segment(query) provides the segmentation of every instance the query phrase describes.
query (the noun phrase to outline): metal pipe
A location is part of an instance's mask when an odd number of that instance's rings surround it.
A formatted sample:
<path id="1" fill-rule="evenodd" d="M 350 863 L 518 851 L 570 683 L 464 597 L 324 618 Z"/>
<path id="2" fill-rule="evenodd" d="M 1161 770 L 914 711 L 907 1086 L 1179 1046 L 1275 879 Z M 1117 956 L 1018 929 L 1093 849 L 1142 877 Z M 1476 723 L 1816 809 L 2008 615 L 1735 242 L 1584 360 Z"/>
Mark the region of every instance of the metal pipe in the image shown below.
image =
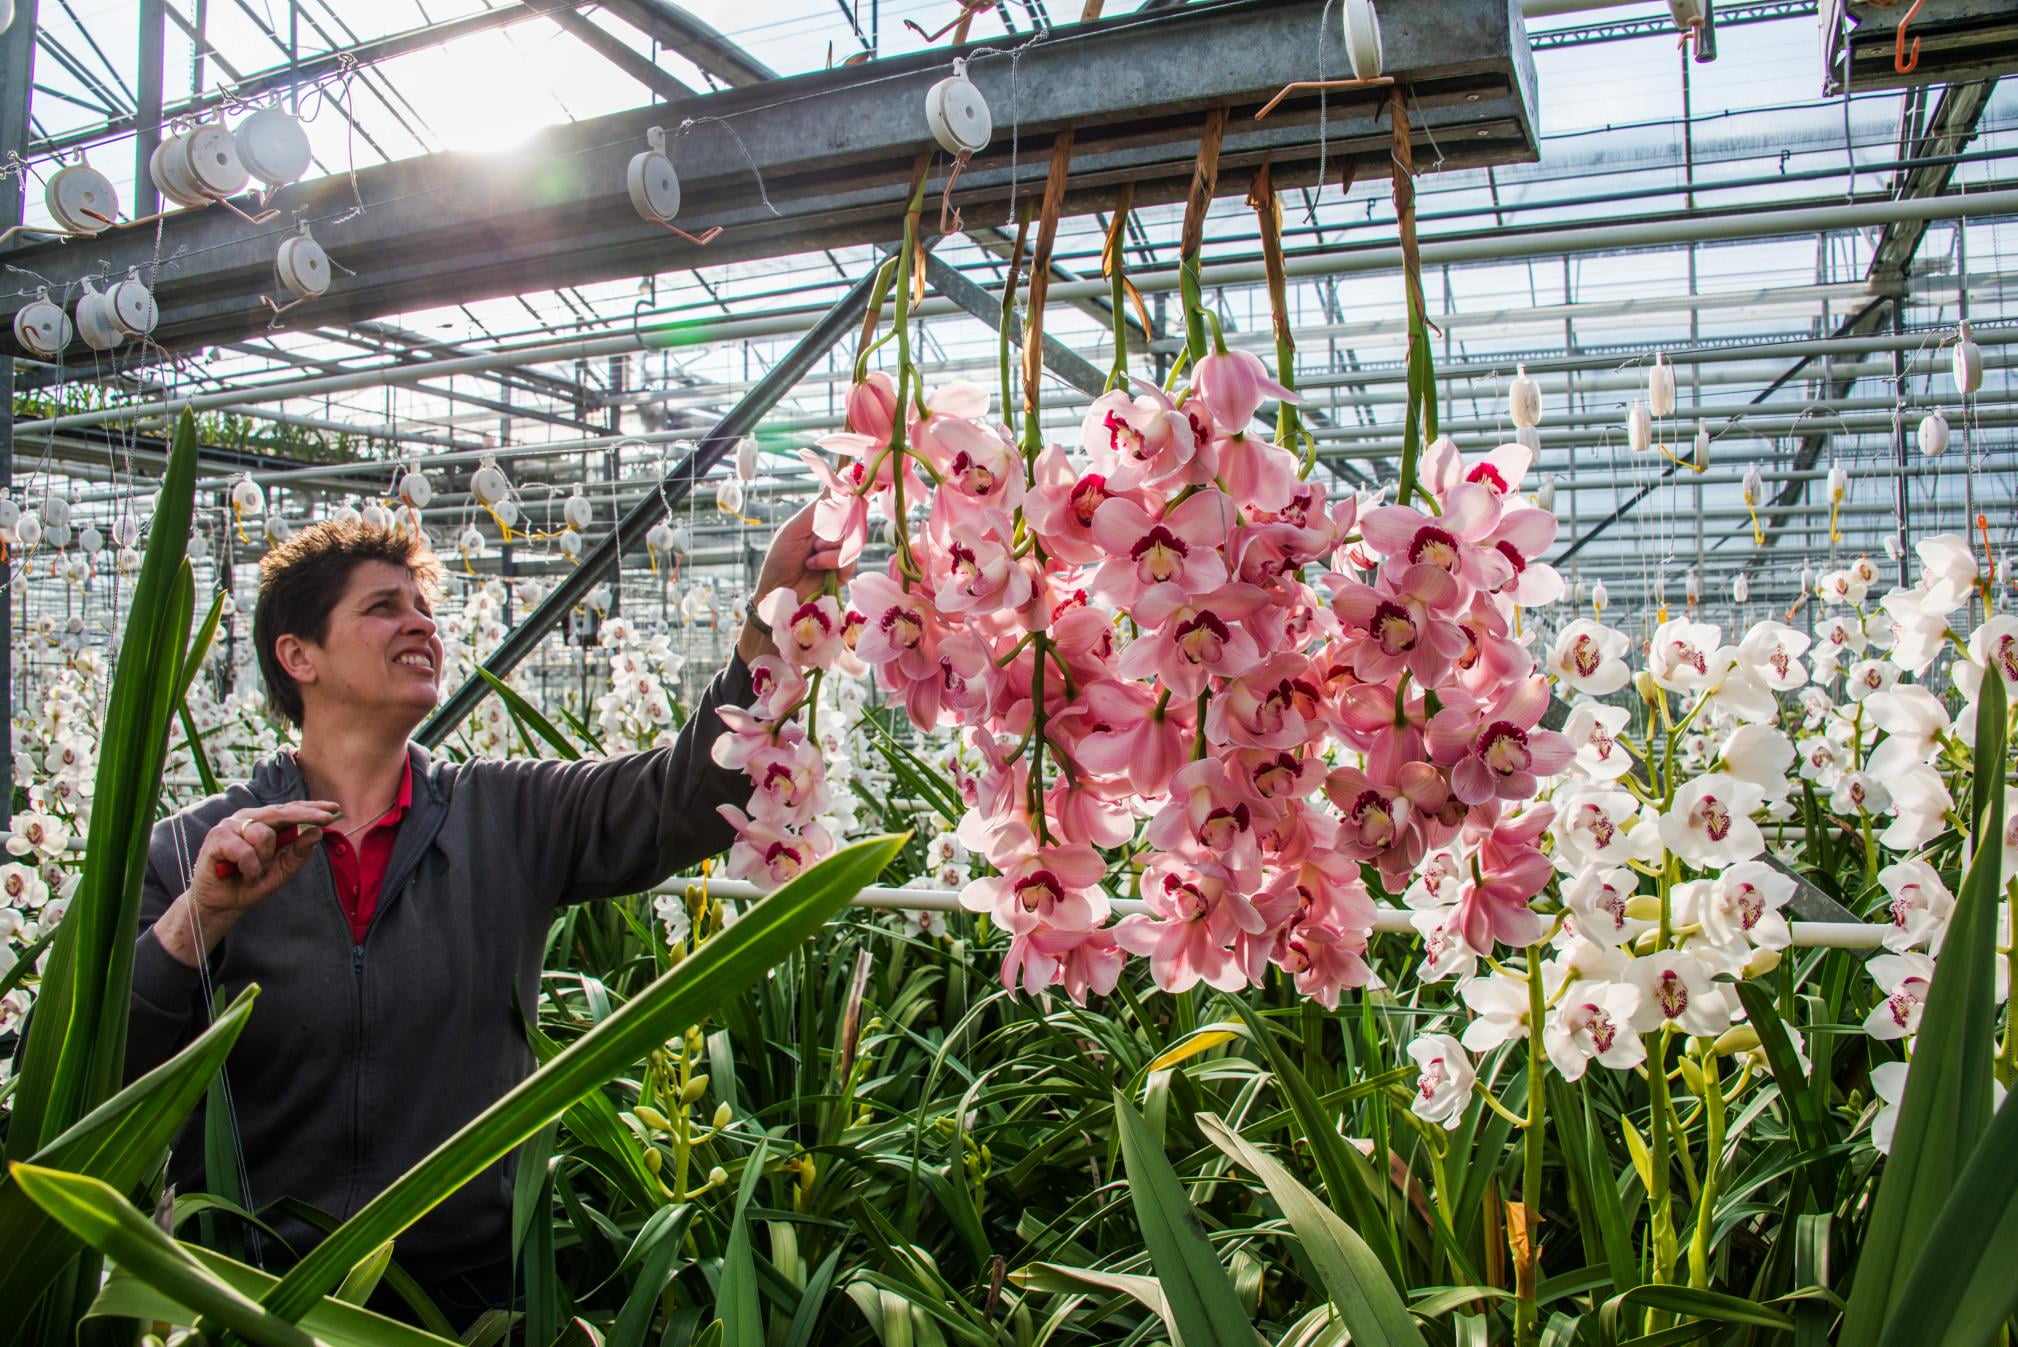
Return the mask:
<path id="1" fill-rule="evenodd" d="M 1614 251 L 1676 243 L 1770 237 L 1914 221 L 2018 214 L 2018 189 L 1848 205 L 1756 211 L 1740 216 L 1641 222 L 1611 220 L 1546 230 L 1514 230 L 1471 238 L 1423 241 L 1420 252 L 1425 265 L 1499 260 L 1569 252 Z M 595 359 L 640 350 L 715 343 L 744 336 L 777 335 L 799 329 L 803 312 L 715 323 L 696 322 L 652 331 L 514 347 L 463 358 L 374 367 L 346 374 L 280 381 L 247 388 L 23 423 L 23 430 L 43 432 L 179 411 L 184 405 L 201 412 L 241 402 L 260 402 L 486 371 L 507 365 Z M 1326 276 L 1398 270 L 1401 262 L 1399 246 L 1377 245 L 1294 255 L 1284 267 L 1291 277 Z M 1207 286 L 1250 284 L 1266 280 L 1261 262 L 1221 264 L 1207 269 Z M 1049 293 L 1055 301 L 1104 297 L 1109 284 L 1104 279 L 1053 284 Z M 1159 269 L 1130 276 L 1141 291 L 1174 290 L 1179 282 L 1176 269 Z M 952 312 L 956 306 L 942 298 L 920 306 L 919 317 Z M 1870 353 L 1888 348 L 1856 345 L 1856 341 L 1829 343 L 1843 354 Z"/>

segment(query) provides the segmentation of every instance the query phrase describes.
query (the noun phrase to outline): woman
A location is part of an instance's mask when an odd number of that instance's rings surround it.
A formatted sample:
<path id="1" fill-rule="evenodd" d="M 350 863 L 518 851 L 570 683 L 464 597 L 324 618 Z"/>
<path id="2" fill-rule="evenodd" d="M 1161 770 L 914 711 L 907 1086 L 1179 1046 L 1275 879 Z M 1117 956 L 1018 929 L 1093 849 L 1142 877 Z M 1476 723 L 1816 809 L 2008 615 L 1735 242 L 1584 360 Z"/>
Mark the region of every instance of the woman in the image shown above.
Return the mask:
<path id="1" fill-rule="evenodd" d="M 163 822 L 153 833 L 136 952 L 127 1067 L 129 1079 L 167 1059 L 207 1024 L 206 1002 L 258 983 L 259 1001 L 226 1066 L 244 1195 L 289 1246 L 248 1233 L 248 1250 L 271 1269 L 287 1265 L 324 1233 L 301 1215 L 270 1205 L 287 1196 L 342 1221 L 533 1069 L 521 1019 L 532 1014 L 548 928 L 558 905 L 637 893 L 727 847 L 732 833 L 715 808 L 747 797 L 748 780 L 711 762 L 720 705 L 750 701 L 749 661 L 776 650 L 761 622 L 746 620 L 732 663 L 715 677 L 672 747 L 595 761 L 437 761 L 408 737 L 437 704 L 443 650 L 430 609 L 439 570 L 424 544 L 406 532 L 322 522 L 265 556 L 253 633 L 270 704 L 300 729 L 300 745 L 261 761 L 250 779 Z M 399 1238 L 394 1255 L 454 1320 L 465 1321 L 509 1296 L 512 1165 L 506 1160 L 471 1182 Z M 818 591 L 839 557 L 811 534 L 809 509 L 779 529 L 761 569 L 757 590 Z M 171 1158 L 170 1177 L 180 1189 L 207 1189 L 201 1114 L 185 1128 Z"/>

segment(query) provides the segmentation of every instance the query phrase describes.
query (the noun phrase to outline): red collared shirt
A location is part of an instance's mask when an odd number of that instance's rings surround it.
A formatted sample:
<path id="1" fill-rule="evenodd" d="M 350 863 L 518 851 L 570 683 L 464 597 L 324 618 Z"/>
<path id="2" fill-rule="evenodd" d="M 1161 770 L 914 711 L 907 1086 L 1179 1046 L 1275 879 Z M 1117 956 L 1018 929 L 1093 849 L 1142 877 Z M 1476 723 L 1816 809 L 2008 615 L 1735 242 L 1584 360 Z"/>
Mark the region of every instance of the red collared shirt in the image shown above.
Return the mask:
<path id="1" fill-rule="evenodd" d="M 376 909 L 400 822 L 411 803 L 412 787 L 410 758 L 404 765 L 398 794 L 392 809 L 355 839 L 347 839 L 332 828 L 324 834 L 324 848 L 332 874 L 337 898 L 350 926 L 354 943 L 362 943 Z"/>

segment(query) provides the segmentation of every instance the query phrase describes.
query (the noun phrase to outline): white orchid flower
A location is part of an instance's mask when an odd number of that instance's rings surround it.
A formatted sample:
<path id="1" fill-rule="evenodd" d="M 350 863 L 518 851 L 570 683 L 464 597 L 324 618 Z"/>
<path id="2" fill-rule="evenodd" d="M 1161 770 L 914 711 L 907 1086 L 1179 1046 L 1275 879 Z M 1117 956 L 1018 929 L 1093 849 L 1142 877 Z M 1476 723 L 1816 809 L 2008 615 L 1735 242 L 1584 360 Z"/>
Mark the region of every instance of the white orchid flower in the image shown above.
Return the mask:
<path id="1" fill-rule="evenodd" d="M 1660 836 L 1667 848 L 1688 863 L 1702 869 L 1713 869 L 1753 858 L 1764 850 L 1764 837 L 1750 816 L 1763 804 L 1763 793 L 1758 787 L 1726 773 L 1717 772 L 1692 779 L 1675 792 L 1673 807 L 1661 817 Z"/>
<path id="2" fill-rule="evenodd" d="M 1784 949 L 1791 943 L 1792 932 L 1782 910 L 1795 892 L 1795 879 L 1762 862 L 1752 861 L 1730 866 L 1714 877 L 1677 886 L 1674 891 L 1675 908 L 1684 923 L 1700 925 L 1705 939 L 1721 948 L 1743 954 L 1747 948 Z"/>
<path id="3" fill-rule="evenodd" d="M 1733 1020 L 1736 1008 L 1732 994 L 1713 980 L 1716 970 L 1695 952 L 1659 951 L 1634 962 L 1627 976 L 1642 998 L 1631 1019 L 1632 1027 L 1643 1034 L 1670 1024 L 1683 1032 L 1705 1036 L 1719 1035 Z"/>
<path id="4" fill-rule="evenodd" d="M 1790 788 L 1789 776 L 1797 757 L 1793 741 L 1774 725 L 1753 723 L 1739 726 L 1728 735 L 1718 752 L 1718 765 L 1720 770 L 1759 787 L 1769 800 L 1784 798 Z"/>
<path id="5" fill-rule="evenodd" d="M 1776 691 L 1787 691 L 1801 686 L 1807 679 L 1807 671 L 1799 660 L 1813 642 L 1810 637 L 1781 622 L 1766 620 L 1755 624 L 1747 631 L 1738 648 L 1737 661 Z"/>
<path id="6" fill-rule="evenodd" d="M 1864 1028 L 1872 1037 L 1883 1040 L 1901 1039 L 1916 1034 L 1934 973 L 1935 963 L 1931 956 L 1915 952 L 1876 954 L 1866 965 L 1866 970 L 1884 992 L 1885 997 L 1864 1019 Z"/>
<path id="7" fill-rule="evenodd" d="M 1459 985 L 1460 994 L 1473 1015 L 1462 1036 L 1462 1045 L 1471 1052 L 1484 1053 L 1510 1042 L 1525 1038 L 1529 1032 L 1529 990 L 1526 980 L 1498 971 L 1468 980 Z"/>
<path id="8" fill-rule="evenodd" d="M 1647 659 L 1647 670 L 1658 685 L 1671 691 L 1694 692 L 1709 688 L 1722 679 L 1735 657 L 1735 652 L 1721 646 L 1721 629 L 1715 625 L 1676 619 L 1662 624 L 1655 630 Z"/>
<path id="9" fill-rule="evenodd" d="M 1579 618 L 1567 624 L 1551 646 L 1546 671 L 1556 677 L 1561 685 L 1589 696 L 1603 696 L 1621 690 L 1630 679 L 1631 671 L 1626 660 L 1630 643 L 1623 633 L 1592 620 Z"/>
<path id="10" fill-rule="evenodd" d="M 1891 797 L 1891 822 L 1879 838 L 1888 848 L 1902 852 L 1917 851 L 1943 830 L 1947 814 L 1953 809 L 1953 800 L 1939 772 L 1924 763 L 1914 763 L 1888 771 L 1884 782 Z"/>
<path id="11" fill-rule="evenodd" d="M 1966 537 L 1953 533 L 1944 533 L 1918 540 L 1913 546 L 1923 565 L 1922 584 L 1928 609 L 1944 615 L 1965 605 L 1974 594 L 1979 577 L 1977 564 Z"/>
<path id="12" fill-rule="evenodd" d="M 1409 1043 L 1407 1051 L 1419 1070 L 1416 1095 L 1411 1105 L 1412 1111 L 1421 1118 L 1453 1130 L 1459 1125 L 1470 1101 L 1476 1073 L 1464 1049 L 1457 1039 L 1445 1034 L 1421 1035 Z"/>
<path id="13" fill-rule="evenodd" d="M 1906 859 L 1886 866 L 1877 873 L 1877 881 L 1891 899 L 1888 910 L 1892 923 L 1884 938 L 1885 948 L 1898 954 L 1920 946 L 1937 955 L 1954 909 L 1954 898 L 1935 870 L 1920 859 Z"/>
<path id="14" fill-rule="evenodd" d="M 1644 1044 L 1631 1025 L 1642 998 L 1640 990 L 1629 982 L 1577 981 L 1566 990 L 1545 1023 L 1543 1037 L 1548 1057 L 1567 1081 L 1579 1080 L 1592 1060 L 1614 1070 L 1631 1070 L 1642 1064 L 1647 1056 Z"/>
<path id="15" fill-rule="evenodd" d="M 1577 751 L 1570 768 L 1571 774 L 1598 782 L 1615 781 L 1632 769 L 1631 754 L 1615 737 L 1630 723 L 1631 713 L 1627 708 L 1607 705 L 1581 698 L 1573 706 L 1562 731 Z"/>
<path id="16" fill-rule="evenodd" d="M 1631 833 L 1640 812 L 1640 805 L 1628 791 L 1591 789 L 1571 792 L 1561 798 L 1550 831 L 1556 842 L 1558 866 L 1572 873 L 1591 865 L 1617 866 L 1640 858 Z"/>
<path id="17" fill-rule="evenodd" d="M 1843 772 L 1838 778 L 1829 796 L 1829 807 L 1837 813 L 1847 815 L 1861 811 L 1871 814 L 1883 813 L 1891 803 L 1890 794 L 1885 788 L 1880 777 L 1870 772 L 1852 770 Z"/>
<path id="18" fill-rule="evenodd" d="M 1577 934 L 1587 940 L 1608 947 L 1617 947 L 1629 940 L 1643 924 L 1629 920 L 1626 907 L 1637 888 L 1637 875 L 1630 868 L 1618 866 L 1584 868 L 1561 892 Z"/>

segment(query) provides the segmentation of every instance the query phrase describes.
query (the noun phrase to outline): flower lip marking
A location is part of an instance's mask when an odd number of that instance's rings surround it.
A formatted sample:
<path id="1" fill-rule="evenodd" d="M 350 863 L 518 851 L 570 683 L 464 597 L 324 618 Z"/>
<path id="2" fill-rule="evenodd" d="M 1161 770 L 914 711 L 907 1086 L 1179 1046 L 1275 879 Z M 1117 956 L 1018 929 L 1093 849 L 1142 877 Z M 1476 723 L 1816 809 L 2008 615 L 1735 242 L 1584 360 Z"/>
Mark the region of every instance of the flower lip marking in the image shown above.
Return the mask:
<path id="1" fill-rule="evenodd" d="M 1515 576 L 1521 575 L 1527 567 L 1527 563 L 1522 555 L 1510 542 L 1503 540 L 1495 545 L 1497 550 L 1507 559 L 1512 566 Z"/>
<path id="2" fill-rule="evenodd" d="M 1382 600 L 1376 608 L 1371 620 L 1371 631 L 1383 652 L 1391 656 L 1406 653 L 1414 648 L 1419 634 L 1413 618 L 1405 608 L 1391 600 Z"/>
<path id="3" fill-rule="evenodd" d="M 893 605 L 884 614 L 878 624 L 893 642 L 907 649 L 916 649 L 922 638 L 925 629 L 918 613 L 911 608 Z"/>
<path id="4" fill-rule="evenodd" d="M 1731 830 L 1733 821 L 1729 808 L 1718 797 L 1706 795 L 1699 802 L 1694 811 L 1695 819 L 1703 828 L 1712 841 L 1721 842 L 1727 838 Z"/>
<path id="5" fill-rule="evenodd" d="M 1662 972 L 1654 991 L 1654 998 L 1664 1018 L 1676 1019 L 1687 1010 L 1690 998 L 1687 986 L 1674 970 L 1668 969 Z"/>
<path id="6" fill-rule="evenodd" d="M 1156 524 L 1131 547 L 1131 559 L 1137 563 L 1138 573 L 1145 583 L 1161 583 L 1171 580 L 1178 574 L 1189 551 L 1188 545 L 1162 524 Z"/>
<path id="7" fill-rule="evenodd" d="M 1174 633 L 1175 643 L 1188 661 L 1195 664 L 1211 663 L 1218 658 L 1226 641 L 1231 638 L 1231 631 L 1225 623 L 1210 611 L 1200 611 L 1195 616 L 1180 623 Z"/>
<path id="8" fill-rule="evenodd" d="M 1432 525 L 1426 525 L 1419 529 L 1410 544 L 1406 554 L 1409 563 L 1428 563 L 1448 571 L 1456 571 L 1461 555 L 1460 546 L 1455 536 L 1447 531 Z"/>
<path id="9" fill-rule="evenodd" d="M 1104 426 L 1109 432 L 1111 449 L 1118 454 L 1139 461 L 1149 457 L 1145 436 L 1116 411 L 1110 410 L 1104 418 Z"/>
<path id="10" fill-rule="evenodd" d="M 1103 474 L 1089 473 L 1080 479 L 1070 493 L 1069 504 L 1074 516 L 1082 527 L 1091 527 L 1094 512 L 1109 498 L 1105 489 L 1106 479 Z"/>
<path id="11" fill-rule="evenodd" d="M 1525 731 L 1508 721 L 1497 721 L 1480 736 L 1477 753 L 1488 769 L 1503 777 L 1527 770 L 1532 760 L 1528 747 L 1528 737 Z"/>
<path id="12" fill-rule="evenodd" d="M 1027 913 L 1050 913 L 1063 899 L 1063 887 L 1053 872 L 1045 868 L 1016 881 L 1014 889 L 1018 902 Z"/>
<path id="13" fill-rule="evenodd" d="M 986 495 L 994 489 L 996 479 L 992 470 L 972 458 L 963 450 L 957 454 L 951 465 L 951 472 L 970 491 L 977 495 Z"/>
<path id="14" fill-rule="evenodd" d="M 1488 462 L 1481 462 L 1472 468 L 1465 478 L 1470 483 L 1483 483 L 1499 495 L 1505 495 L 1511 488 L 1496 466 Z"/>
<path id="15" fill-rule="evenodd" d="M 1392 811 L 1387 798 L 1377 790 L 1369 788 L 1362 791 L 1354 801 L 1350 811 L 1351 818 L 1359 825 L 1363 841 L 1371 845 L 1384 846 L 1393 838 L 1395 831 Z"/>
<path id="16" fill-rule="evenodd" d="M 1700 675 L 1706 675 L 1708 659 L 1706 654 L 1690 642 L 1677 640 L 1670 642 L 1670 650 L 1676 662 L 1691 667 Z"/>
<path id="17" fill-rule="evenodd" d="M 1580 677 L 1591 678 L 1602 665 L 1603 657 L 1596 641 L 1588 633 L 1579 633 L 1569 651 L 1571 661 Z"/>
<path id="18" fill-rule="evenodd" d="M 1198 837 L 1201 844 L 1215 851 L 1231 846 L 1239 835 L 1249 831 L 1251 821 L 1248 806 L 1242 802 L 1229 807 L 1223 805 L 1211 811 L 1198 829 Z"/>

